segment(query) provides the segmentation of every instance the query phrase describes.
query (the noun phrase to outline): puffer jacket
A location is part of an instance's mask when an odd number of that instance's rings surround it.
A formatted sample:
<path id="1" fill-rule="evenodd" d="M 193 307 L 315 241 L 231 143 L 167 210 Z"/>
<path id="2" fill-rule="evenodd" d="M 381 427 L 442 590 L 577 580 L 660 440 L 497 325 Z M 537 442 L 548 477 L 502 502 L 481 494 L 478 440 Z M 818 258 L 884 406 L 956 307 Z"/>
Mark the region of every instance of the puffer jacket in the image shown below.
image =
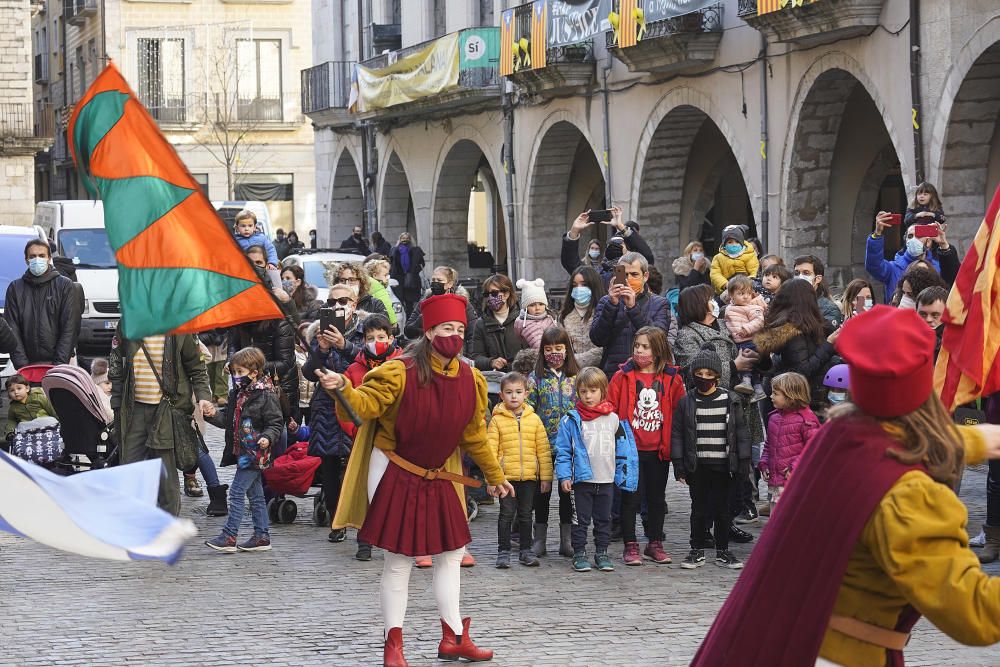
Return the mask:
<path id="1" fill-rule="evenodd" d="M 547 313 L 539 319 L 534 319 L 524 311 L 522 311 L 515 323 L 514 327 L 519 336 L 524 340 L 526 347 L 537 349 L 540 345 L 541 339 L 546 329 L 550 328 L 557 323 L 551 314 Z"/>
<path id="2" fill-rule="evenodd" d="M 543 423 L 530 405 L 524 405 L 520 416 L 515 416 L 501 402 L 493 410 L 487 433 L 487 443 L 491 451 L 494 451 L 508 481 L 535 481 L 545 482 L 552 481 L 553 475 L 552 453 Z"/>
<path id="3" fill-rule="evenodd" d="M 698 466 L 696 409 L 697 405 L 695 394 L 691 393 L 683 397 L 676 408 L 671 427 L 671 460 L 674 466 L 675 479 L 683 479 L 695 472 Z M 729 469 L 730 473 L 749 472 L 752 451 L 749 433 L 744 422 L 744 412 L 741 400 L 735 393 L 729 392 L 729 413 L 727 417 L 727 448 Z"/>
<path id="4" fill-rule="evenodd" d="M 566 330 L 570 338 L 575 356 L 580 367 L 599 366 L 603 353 L 603 348 L 596 346 L 590 338 L 590 327 L 593 320 L 593 312 L 589 320 L 584 318 L 575 307 L 562 319 L 562 325 Z"/>
<path id="5" fill-rule="evenodd" d="M 511 310 L 502 325 L 492 314 L 488 314 L 476 321 L 471 340 L 467 346 L 469 357 L 473 359 L 475 367 L 480 370 L 493 370 L 491 363 L 493 359 L 502 358 L 508 360 L 508 366 L 499 370 L 507 371 L 519 351 L 528 347 L 515 330 L 514 324 L 519 314 L 517 310 Z"/>
<path id="6" fill-rule="evenodd" d="M 732 304 L 726 306 L 724 316 L 726 326 L 733 340 L 738 343 L 748 341 L 763 328 L 765 311 L 767 307 L 762 298 L 758 296 L 750 304 L 743 306 Z"/>
<path id="7" fill-rule="evenodd" d="M 568 376 L 564 373 L 557 374 L 547 368 L 541 379 L 533 371 L 528 378 L 527 403 L 532 407 L 543 422 L 550 445 L 554 448 L 560 421 L 576 404 L 575 376 Z"/>
<path id="8" fill-rule="evenodd" d="M 314 456 L 349 456 L 353 442 L 351 435 L 344 430 L 337 419 L 334 401 L 326 391 L 317 388 L 313 394 L 310 410 L 311 419 L 310 426 L 309 455 Z M 315 322 L 306 329 L 306 337 L 311 340 L 309 357 L 302 369 L 305 378 L 316 378 L 316 369 L 321 368 L 338 373 L 345 373 L 363 347 L 364 335 L 361 329 L 361 325 L 368 312 L 356 311 L 352 319 L 351 326 L 345 337 L 345 348 L 341 350 L 332 349 L 327 351 L 322 350 L 315 339 L 319 326 L 319 321 Z"/>
<path id="9" fill-rule="evenodd" d="M 387 289 L 382 283 L 373 278 L 368 277 L 368 288 L 369 296 L 374 300 L 378 301 L 386 311 L 385 313 L 394 328 L 397 324 L 397 319 L 396 314 L 393 308 L 391 298 Z"/>
<path id="10" fill-rule="evenodd" d="M 594 344 L 603 348 L 601 367 L 610 378 L 631 355 L 635 332 L 646 326 L 656 326 L 664 331 L 671 346 L 675 343 L 677 332 L 676 320 L 671 315 L 669 303 L 664 297 L 654 294 L 646 287 L 643 293 L 638 296 L 635 307 L 628 309 L 622 299 L 617 306 L 612 304 L 609 296 L 602 297 L 598 304 L 591 323 L 590 338 Z"/>
<path id="11" fill-rule="evenodd" d="M 770 378 L 782 373 L 793 371 L 806 377 L 812 390 L 811 406 L 819 408 L 824 406 L 826 392 L 822 383 L 828 368 L 832 365 L 835 354 L 834 346 L 825 340 L 818 344 L 808 339 L 793 324 L 788 323 L 762 331 L 753 338 L 761 358 L 759 367 L 765 374 L 765 390 L 770 394 Z"/>
<path id="12" fill-rule="evenodd" d="M 8 410 L 7 422 L 4 436 L 9 437 L 14 433 L 18 424 L 46 416 L 56 418 L 58 417 L 43 390 L 38 387 L 30 388 L 25 404 L 11 400 Z"/>
<path id="13" fill-rule="evenodd" d="M 721 360 L 722 372 L 720 379 L 720 386 L 725 389 L 731 388 L 731 380 L 735 369 L 733 362 L 737 349 L 722 321 L 716 320 L 713 327 L 696 322 L 690 323 L 680 328 L 673 348 L 675 364 L 686 368 L 705 342 L 710 342 Z"/>
<path id="14" fill-rule="evenodd" d="M 19 279 L 13 281 L 7 286 L 4 316 L 17 340 L 16 346 L 11 352 L 11 361 L 16 369 L 32 364 L 39 363 L 60 365 L 68 363 L 74 352 L 80 327 L 81 307 L 73 282 L 51 267 L 43 276 L 35 276 L 28 271 Z"/>
<path id="15" fill-rule="evenodd" d="M 727 288 L 729 279 L 740 272 L 751 278 L 756 277 L 759 269 L 759 260 L 753 245 L 745 241 L 743 251 L 735 258 L 729 256 L 720 245 L 719 251 L 713 258 L 710 271 L 710 280 L 718 295 Z"/>
<path id="16" fill-rule="evenodd" d="M 299 394 L 297 366 L 295 356 L 295 332 L 291 324 L 285 319 L 273 319 L 239 325 L 230 329 L 229 342 L 229 358 L 240 349 L 247 347 L 256 347 L 262 351 L 266 359 L 265 374 L 278 377 L 278 383 L 288 404 L 282 406 L 287 416 L 299 420 L 298 401 Z"/>
<path id="17" fill-rule="evenodd" d="M 424 292 L 423 299 L 415 305 L 407 320 L 403 331 L 406 338 L 412 340 L 420 338 L 424 332 L 422 319 L 421 306 L 422 300 L 433 295 L 429 289 Z M 466 313 L 467 318 L 466 333 L 466 345 L 468 345 L 477 320 L 477 316 L 475 310 L 470 301 L 469 295 L 466 289 L 460 285 L 457 285 L 449 292 L 463 297 L 467 300 Z"/>
<path id="18" fill-rule="evenodd" d="M 787 476 L 793 471 L 813 434 L 820 428 L 819 420 L 809 407 L 804 407 L 797 410 L 775 410 L 769 415 L 768 422 L 767 437 L 758 467 L 762 471 L 767 471 L 769 477 L 768 486 L 783 487 L 787 481 Z"/>
<path id="19" fill-rule="evenodd" d="M 592 478 L 592 470 L 588 453 L 582 436 L 582 420 L 577 410 L 573 409 L 561 420 L 556 441 L 555 477 L 560 481 L 570 480 L 574 483 L 585 482 Z M 633 434 L 627 421 L 620 421 L 616 436 L 615 459 L 615 485 L 624 491 L 633 492 L 638 488 L 638 456 Z"/>

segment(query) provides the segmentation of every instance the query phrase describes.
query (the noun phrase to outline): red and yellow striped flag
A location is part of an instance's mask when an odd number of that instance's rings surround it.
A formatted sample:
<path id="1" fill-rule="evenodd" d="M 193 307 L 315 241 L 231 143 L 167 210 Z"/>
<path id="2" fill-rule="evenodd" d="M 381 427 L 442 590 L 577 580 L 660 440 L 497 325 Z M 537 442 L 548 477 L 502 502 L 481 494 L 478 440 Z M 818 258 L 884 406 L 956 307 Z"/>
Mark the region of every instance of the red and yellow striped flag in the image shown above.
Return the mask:
<path id="1" fill-rule="evenodd" d="M 757 0 L 757 15 L 759 16 L 781 10 L 783 4 L 781 0 Z"/>
<path id="2" fill-rule="evenodd" d="M 546 0 L 534 0 L 532 11 L 530 45 L 531 55 L 531 64 L 533 69 L 538 69 L 546 67 L 547 31 L 547 4 Z"/>
<path id="3" fill-rule="evenodd" d="M 998 188 L 972 244 L 963 261 L 954 285 L 950 293 L 944 318 L 945 327 L 941 349 L 935 371 L 935 388 L 946 408 L 951 412 L 959 405 L 1000 390 L 1000 271 L 1000 188 Z"/>
<path id="4" fill-rule="evenodd" d="M 620 14 L 619 19 L 620 23 L 619 34 L 619 48 L 625 48 L 635 46 L 637 42 L 637 18 L 638 0 L 620 0 Z"/>
<path id="5" fill-rule="evenodd" d="M 514 56 L 513 52 L 514 30 L 514 9 L 508 9 L 502 13 L 500 41 L 500 74 L 503 76 L 508 76 L 512 74 L 514 70 Z"/>

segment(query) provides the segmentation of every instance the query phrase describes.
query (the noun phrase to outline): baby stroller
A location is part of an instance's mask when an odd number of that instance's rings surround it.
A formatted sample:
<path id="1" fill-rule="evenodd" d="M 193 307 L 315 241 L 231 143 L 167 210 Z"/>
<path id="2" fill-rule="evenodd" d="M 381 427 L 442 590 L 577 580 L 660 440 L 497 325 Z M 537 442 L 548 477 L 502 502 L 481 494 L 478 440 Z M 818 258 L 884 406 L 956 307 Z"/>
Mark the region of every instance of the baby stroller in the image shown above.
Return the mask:
<path id="1" fill-rule="evenodd" d="M 277 524 L 293 523 L 297 514 L 297 503 L 284 495 L 291 495 L 299 497 L 309 497 L 309 488 L 320 485 L 317 478 L 322 459 L 308 455 L 308 442 L 298 442 L 289 446 L 286 451 L 275 459 L 271 467 L 265 470 L 263 474 L 269 490 L 276 494 L 267 504 L 270 522 Z M 314 497 L 314 508 L 313 523 L 317 526 L 329 526 L 332 518 L 326 510 L 321 490 Z"/>
<path id="2" fill-rule="evenodd" d="M 58 467 L 69 473 L 109 467 L 117 464 L 119 455 L 117 440 L 113 431 L 114 416 L 107 398 L 83 368 L 70 365 L 60 365 L 52 368 L 41 379 L 42 387 L 58 416 L 64 448 L 62 459 L 57 462 Z"/>

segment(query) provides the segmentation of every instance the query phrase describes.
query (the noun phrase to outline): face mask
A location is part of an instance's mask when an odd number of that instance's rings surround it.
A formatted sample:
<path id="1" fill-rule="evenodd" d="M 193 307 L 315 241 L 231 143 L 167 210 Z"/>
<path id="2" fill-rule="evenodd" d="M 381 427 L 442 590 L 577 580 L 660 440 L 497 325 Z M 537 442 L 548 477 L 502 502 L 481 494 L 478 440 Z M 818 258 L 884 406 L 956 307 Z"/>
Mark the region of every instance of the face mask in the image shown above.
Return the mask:
<path id="1" fill-rule="evenodd" d="M 508 304 L 506 299 L 501 293 L 496 295 L 487 295 L 487 307 L 494 312 L 497 312 L 503 309 Z"/>
<path id="2" fill-rule="evenodd" d="M 632 358 L 638 368 L 643 368 L 652 364 L 654 360 L 652 353 L 645 352 L 643 353 L 633 352 Z"/>
<path id="3" fill-rule="evenodd" d="M 592 292 L 590 288 L 585 286 L 572 287 L 571 296 L 575 303 L 580 306 L 586 306 L 590 304 L 592 297 Z"/>
<path id="4" fill-rule="evenodd" d="M 365 347 L 366 351 L 370 356 L 379 357 L 384 355 L 395 347 L 394 342 L 374 341 L 366 343 Z"/>
<path id="5" fill-rule="evenodd" d="M 815 280 L 815 276 L 803 274 L 795 275 L 795 279 L 803 280 L 804 281 L 813 286 Z"/>
<path id="6" fill-rule="evenodd" d="M 282 287 L 285 292 L 289 294 L 293 293 L 295 289 L 294 281 L 288 280 L 282 280 Z"/>
<path id="7" fill-rule="evenodd" d="M 694 383 L 698 391 L 707 394 L 713 392 L 717 384 L 717 379 L 710 379 L 695 376 Z"/>
<path id="8" fill-rule="evenodd" d="M 601 251 L 598 249 L 591 249 L 588 253 L 589 257 L 595 260 L 601 257 Z"/>
<path id="9" fill-rule="evenodd" d="M 866 310 L 870 310 L 873 306 L 873 300 L 871 299 L 866 299 L 865 302 L 865 308 Z"/>
<path id="10" fill-rule="evenodd" d="M 36 276 L 42 276 L 48 269 L 49 263 L 47 258 L 36 257 L 29 259 L 28 264 L 29 271 Z"/>
<path id="11" fill-rule="evenodd" d="M 912 257 L 920 257 L 924 252 L 924 245 L 923 241 L 915 237 L 906 240 L 906 252 Z"/>
<path id="12" fill-rule="evenodd" d="M 916 310 L 916 303 L 914 299 L 908 295 L 903 295 L 899 303 L 899 309 L 905 309 Z"/>
<path id="13" fill-rule="evenodd" d="M 645 283 L 642 278 L 628 277 L 627 282 L 630 287 L 636 294 L 640 294 L 644 291 L 645 287 Z"/>
<path id="14" fill-rule="evenodd" d="M 557 369 L 561 368 L 565 360 L 566 354 L 561 352 L 553 352 L 549 353 L 545 353 L 544 357 L 546 364 L 549 368 Z"/>
<path id="15" fill-rule="evenodd" d="M 432 281 L 430 289 L 432 295 L 443 295 L 445 292 L 445 284 L 441 282 L 436 281 Z"/>
<path id="16" fill-rule="evenodd" d="M 233 383 L 235 387 L 239 390 L 243 390 L 248 388 L 252 384 L 253 380 L 249 375 L 239 376 L 233 374 Z"/>
<path id="17" fill-rule="evenodd" d="M 609 243 L 605 251 L 605 256 L 608 260 L 613 262 L 618 260 L 623 255 L 623 245 L 620 243 L 615 243 L 609 242 Z"/>
<path id="18" fill-rule="evenodd" d="M 734 257 L 739 255 L 743 251 L 744 247 L 740 244 L 727 244 L 723 247 L 726 253 Z"/>
<path id="19" fill-rule="evenodd" d="M 691 254 L 690 259 L 692 263 L 696 263 L 705 257 L 703 252 L 695 252 Z"/>
<path id="20" fill-rule="evenodd" d="M 433 349 L 440 355 L 450 360 L 456 357 L 462 350 L 464 343 L 463 337 L 456 335 L 447 335 L 449 336 L 438 335 L 431 341 Z"/>
<path id="21" fill-rule="evenodd" d="M 720 313 L 720 309 L 719 305 L 716 301 L 712 300 L 709 305 L 709 310 L 713 317 L 718 318 Z"/>
<path id="22" fill-rule="evenodd" d="M 830 391 L 828 394 L 828 399 L 832 405 L 837 405 L 847 400 L 846 392 Z"/>

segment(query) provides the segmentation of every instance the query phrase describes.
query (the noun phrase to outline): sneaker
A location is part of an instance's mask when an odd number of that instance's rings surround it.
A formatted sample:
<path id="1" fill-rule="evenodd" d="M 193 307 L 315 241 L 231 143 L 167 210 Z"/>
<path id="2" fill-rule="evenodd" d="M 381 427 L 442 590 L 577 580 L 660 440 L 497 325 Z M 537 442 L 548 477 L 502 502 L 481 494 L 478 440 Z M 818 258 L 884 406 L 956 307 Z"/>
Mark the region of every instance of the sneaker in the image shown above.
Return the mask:
<path id="1" fill-rule="evenodd" d="M 749 524 L 758 522 L 759 516 L 757 508 L 749 504 L 742 513 L 735 518 L 735 523 L 741 525 Z"/>
<path id="2" fill-rule="evenodd" d="M 367 544 L 359 544 L 355 556 L 356 560 L 361 561 L 372 561 L 372 546 Z"/>
<path id="3" fill-rule="evenodd" d="M 969 541 L 969 546 L 976 548 L 981 548 L 985 546 L 986 537 L 985 532 L 981 529 L 980 533 L 975 537 L 971 538 Z"/>
<path id="4" fill-rule="evenodd" d="M 510 551 L 499 551 L 496 560 L 495 567 L 498 569 L 510 569 Z"/>
<path id="5" fill-rule="evenodd" d="M 734 391 L 740 394 L 745 395 L 749 395 L 751 396 L 755 394 L 755 390 L 750 381 L 749 378 L 743 378 L 740 383 L 733 388 Z"/>
<path id="6" fill-rule="evenodd" d="M 573 556 L 572 565 L 573 569 L 577 572 L 588 572 L 592 570 L 586 552 L 576 552 Z"/>
<path id="7" fill-rule="evenodd" d="M 672 557 L 663 549 L 662 541 L 658 540 L 651 540 L 647 545 L 643 552 L 645 558 L 659 564 L 668 564 L 672 563 Z"/>
<path id="8" fill-rule="evenodd" d="M 184 474 L 184 494 L 189 497 L 203 497 L 204 493 L 195 475 L 190 475 Z"/>
<path id="9" fill-rule="evenodd" d="M 238 550 L 244 552 L 270 551 L 272 546 L 268 535 L 254 535 L 243 543 L 238 545 Z"/>
<path id="10" fill-rule="evenodd" d="M 705 557 L 703 549 L 691 549 L 688 555 L 682 562 L 680 566 L 683 569 L 695 569 L 704 565 L 705 563 Z"/>
<path id="11" fill-rule="evenodd" d="M 738 559 L 729 550 L 724 550 L 722 551 L 717 551 L 717 553 L 715 561 L 718 566 L 728 569 L 743 569 L 743 562 Z"/>
<path id="12" fill-rule="evenodd" d="M 235 536 L 228 536 L 223 533 L 212 539 L 205 541 L 205 545 L 217 551 L 225 553 L 235 553 L 237 550 L 237 541 Z"/>
<path id="13" fill-rule="evenodd" d="M 735 524 L 731 524 L 729 530 L 729 539 L 733 542 L 743 544 L 752 542 L 755 537 L 751 534 L 738 528 Z"/>
<path id="14" fill-rule="evenodd" d="M 640 555 L 638 542 L 629 542 L 625 544 L 623 555 L 623 562 L 629 566 L 642 566 L 642 559 Z"/>
<path id="15" fill-rule="evenodd" d="M 332 543 L 338 543 L 343 542 L 346 538 L 346 529 L 337 529 L 331 530 L 328 536 L 328 540 Z"/>
<path id="16" fill-rule="evenodd" d="M 594 562 L 598 570 L 604 572 L 610 572 L 615 570 L 612 560 L 606 552 L 599 552 L 595 554 Z"/>
<path id="17" fill-rule="evenodd" d="M 764 391 L 762 386 L 758 384 L 754 386 L 754 390 L 753 394 L 751 398 L 751 404 L 757 403 L 766 399 L 767 395 Z"/>
<path id="18" fill-rule="evenodd" d="M 537 556 L 530 550 L 520 550 L 519 559 L 520 564 L 530 567 L 535 567 L 540 565 L 540 562 Z"/>
<path id="19" fill-rule="evenodd" d="M 415 559 L 415 566 L 419 569 L 426 569 L 432 567 L 433 564 L 431 556 L 416 556 Z"/>

